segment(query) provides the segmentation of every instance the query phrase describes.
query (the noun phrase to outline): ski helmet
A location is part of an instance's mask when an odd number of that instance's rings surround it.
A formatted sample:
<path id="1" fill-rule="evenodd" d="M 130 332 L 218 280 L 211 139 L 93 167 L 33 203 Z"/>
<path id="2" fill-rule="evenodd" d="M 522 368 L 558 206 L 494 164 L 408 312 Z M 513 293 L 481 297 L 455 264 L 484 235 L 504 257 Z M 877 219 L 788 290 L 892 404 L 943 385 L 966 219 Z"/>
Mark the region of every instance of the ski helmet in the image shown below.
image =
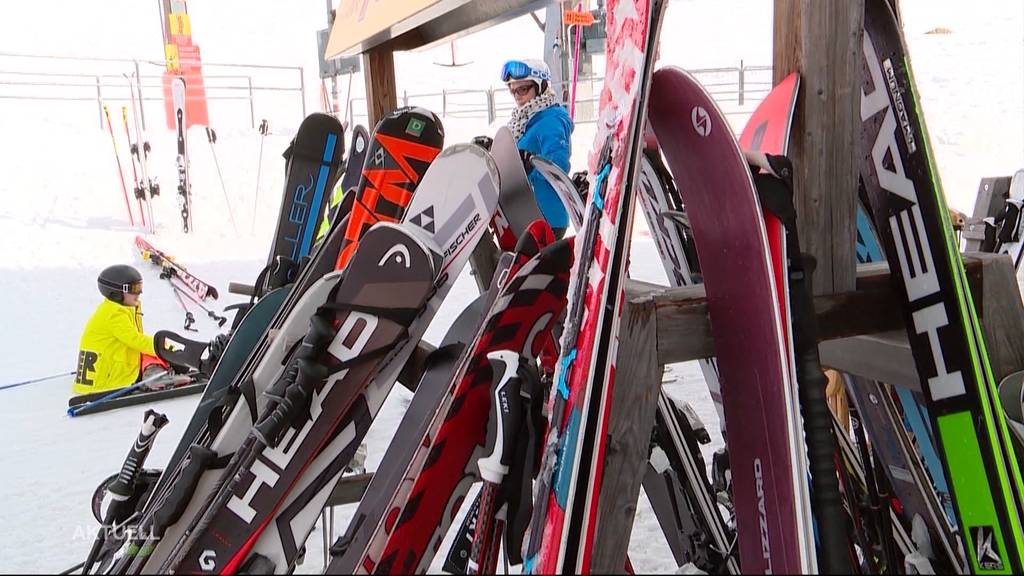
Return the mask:
<path id="1" fill-rule="evenodd" d="M 138 294 L 142 293 L 142 277 L 139 271 L 130 265 L 114 265 L 105 269 L 99 274 L 97 281 L 99 292 L 106 298 L 117 303 L 123 303 L 123 295 L 127 293 Z"/>
<path id="2" fill-rule="evenodd" d="M 545 92 L 551 79 L 551 73 L 547 64 L 541 60 L 529 59 L 525 60 L 511 60 L 505 63 L 502 69 L 501 77 L 503 82 L 507 83 L 519 80 L 531 80 L 538 86 L 538 95 Z"/>

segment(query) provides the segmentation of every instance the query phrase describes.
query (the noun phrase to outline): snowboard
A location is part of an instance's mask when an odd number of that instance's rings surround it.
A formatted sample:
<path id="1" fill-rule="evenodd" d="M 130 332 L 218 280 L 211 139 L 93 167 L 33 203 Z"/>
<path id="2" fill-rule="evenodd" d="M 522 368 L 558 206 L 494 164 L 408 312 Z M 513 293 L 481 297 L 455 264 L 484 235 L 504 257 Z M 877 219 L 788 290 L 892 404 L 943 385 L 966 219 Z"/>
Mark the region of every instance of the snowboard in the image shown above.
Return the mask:
<path id="1" fill-rule="evenodd" d="M 860 171 L 878 235 L 890 265 L 893 284 L 903 300 L 908 337 L 950 487 L 972 573 L 1019 573 L 1024 570 L 1024 537 L 1021 526 L 1024 489 L 981 332 L 935 167 L 908 57 L 897 18 L 885 0 L 866 1 L 862 62 L 861 137 L 864 143 Z"/>

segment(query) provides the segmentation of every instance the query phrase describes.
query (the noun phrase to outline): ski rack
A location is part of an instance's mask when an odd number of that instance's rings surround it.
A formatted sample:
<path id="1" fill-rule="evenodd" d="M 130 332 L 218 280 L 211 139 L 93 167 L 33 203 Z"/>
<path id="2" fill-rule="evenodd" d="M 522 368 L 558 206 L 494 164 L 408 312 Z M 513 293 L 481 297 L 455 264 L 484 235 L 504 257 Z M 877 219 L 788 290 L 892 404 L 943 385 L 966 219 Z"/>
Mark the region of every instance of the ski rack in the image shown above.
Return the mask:
<path id="1" fill-rule="evenodd" d="M 616 572 L 625 560 L 648 451 L 664 366 L 714 356 L 714 345 L 703 285 L 675 289 L 629 279 L 622 315 L 616 377 L 623 385 L 614 387 L 601 502 L 599 506 L 598 535 L 591 570 L 595 573 Z M 899 294 L 893 290 L 888 268 L 884 262 L 856 266 L 856 290 L 814 297 L 814 306 L 818 316 L 821 364 L 863 377 L 919 391 L 920 385 L 906 336 Z M 1024 368 L 1024 308 L 1010 258 L 988 253 L 965 253 L 963 259 L 996 380 Z M 347 487 L 340 484 L 331 503 L 337 505 L 356 501 L 353 488 L 357 480 L 349 480 Z M 486 248 L 474 257 L 474 273 L 478 282 L 486 281 L 488 256 Z M 416 362 L 409 361 L 403 382 L 419 381 Z"/>

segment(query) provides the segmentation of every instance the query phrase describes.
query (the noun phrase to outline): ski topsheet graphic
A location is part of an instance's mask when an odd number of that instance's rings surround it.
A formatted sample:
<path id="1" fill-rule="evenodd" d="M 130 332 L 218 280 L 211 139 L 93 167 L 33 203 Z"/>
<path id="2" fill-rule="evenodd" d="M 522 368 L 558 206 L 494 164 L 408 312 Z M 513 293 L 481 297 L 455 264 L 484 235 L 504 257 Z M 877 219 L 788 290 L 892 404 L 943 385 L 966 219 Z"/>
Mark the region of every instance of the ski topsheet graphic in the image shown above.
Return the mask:
<path id="1" fill-rule="evenodd" d="M 975 573 L 1021 573 L 1024 569 L 1024 540 L 1020 526 L 1024 490 L 967 282 L 934 163 L 901 31 L 890 6 L 883 0 L 867 0 L 865 10 L 862 69 L 861 132 L 864 153 L 860 171 L 882 245 L 890 265 L 893 281 L 904 300 L 908 337 L 946 470 L 970 566 Z"/>

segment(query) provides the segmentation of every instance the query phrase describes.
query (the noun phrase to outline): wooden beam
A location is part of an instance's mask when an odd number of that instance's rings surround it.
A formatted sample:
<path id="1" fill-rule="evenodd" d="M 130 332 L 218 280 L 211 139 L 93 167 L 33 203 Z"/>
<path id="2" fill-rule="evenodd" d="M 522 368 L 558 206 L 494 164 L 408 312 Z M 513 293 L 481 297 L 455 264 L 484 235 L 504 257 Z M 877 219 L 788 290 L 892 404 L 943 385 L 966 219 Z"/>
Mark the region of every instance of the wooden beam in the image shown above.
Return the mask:
<path id="1" fill-rule="evenodd" d="M 375 47 L 363 54 L 363 64 L 367 94 L 367 102 L 368 122 L 371 130 L 381 118 L 397 108 L 397 93 L 393 49 L 390 44 L 383 44 Z"/>
<path id="2" fill-rule="evenodd" d="M 858 267 L 857 290 L 849 292 L 816 296 L 814 302 L 819 324 L 819 342 L 904 329 L 902 306 L 897 295 L 892 289 L 886 265 L 882 263 Z M 626 286 L 627 301 L 636 304 L 649 299 L 654 303 L 657 319 L 657 362 L 662 365 L 715 356 L 714 346 L 703 286 L 652 289 L 651 285 L 630 282 Z M 972 254 L 964 256 L 968 279 L 974 291 L 980 290 L 984 256 Z"/>
<path id="3" fill-rule="evenodd" d="M 981 262 L 982 270 L 977 280 L 969 276 L 973 300 L 982 303 L 978 307 L 984 338 L 993 375 L 997 383 L 1011 373 L 1024 369 L 1024 309 L 1013 263 L 1008 255 L 980 253 L 971 256 Z"/>
<path id="4" fill-rule="evenodd" d="M 652 300 L 624 304 L 621 319 L 615 381 L 611 401 L 609 426 L 600 499 L 598 504 L 597 531 L 590 569 L 594 573 L 621 573 L 625 562 L 641 483 L 645 472 L 663 370 L 657 360 L 655 340 L 657 336 L 655 307 Z"/>
<path id="5" fill-rule="evenodd" d="M 855 285 L 856 208 L 858 175 L 860 83 L 861 70 L 860 57 L 863 28 L 863 0 L 775 0 L 774 39 L 774 73 L 776 82 L 795 70 L 801 73 L 801 88 L 793 125 L 789 152 L 794 164 L 795 199 L 802 249 L 816 258 L 817 266 L 812 284 L 816 294 L 832 294 L 853 290 Z"/>

